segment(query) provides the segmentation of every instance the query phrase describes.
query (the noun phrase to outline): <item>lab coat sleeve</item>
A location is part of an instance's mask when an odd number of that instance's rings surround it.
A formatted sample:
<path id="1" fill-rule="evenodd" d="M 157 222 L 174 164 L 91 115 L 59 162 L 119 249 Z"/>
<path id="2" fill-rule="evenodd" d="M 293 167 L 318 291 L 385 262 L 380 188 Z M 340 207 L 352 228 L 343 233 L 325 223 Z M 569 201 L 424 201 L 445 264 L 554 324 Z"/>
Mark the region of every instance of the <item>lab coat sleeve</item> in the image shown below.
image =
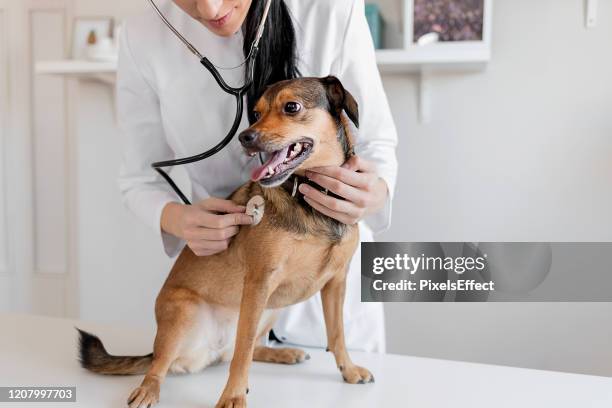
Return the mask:
<path id="1" fill-rule="evenodd" d="M 150 167 L 152 162 L 174 158 L 173 150 L 167 144 L 161 119 L 159 99 L 156 92 L 145 78 L 131 51 L 128 34 L 130 24 L 127 24 L 120 37 L 120 53 L 118 65 L 117 92 L 117 116 L 123 143 L 123 157 L 118 179 L 118 184 L 125 206 L 148 226 L 152 228 L 158 236 L 165 252 L 170 257 L 175 257 L 184 245 L 183 240 L 162 231 L 160 222 L 163 208 L 170 202 L 180 202 L 176 195 L 157 172 Z"/>
<path id="2" fill-rule="evenodd" d="M 366 224 L 376 233 L 382 232 L 389 227 L 391 220 L 392 201 L 396 184 L 397 168 L 396 148 L 397 142 L 397 133 L 377 66 L 374 46 L 365 15 L 364 0 L 354 0 L 344 35 L 344 39 L 341 52 L 334 64 L 334 71 L 345 87 L 355 98 L 359 104 L 360 126 L 356 139 L 356 146 L 355 150 L 358 155 L 376 164 L 379 176 L 386 182 L 389 192 L 384 208 L 365 219 Z"/>

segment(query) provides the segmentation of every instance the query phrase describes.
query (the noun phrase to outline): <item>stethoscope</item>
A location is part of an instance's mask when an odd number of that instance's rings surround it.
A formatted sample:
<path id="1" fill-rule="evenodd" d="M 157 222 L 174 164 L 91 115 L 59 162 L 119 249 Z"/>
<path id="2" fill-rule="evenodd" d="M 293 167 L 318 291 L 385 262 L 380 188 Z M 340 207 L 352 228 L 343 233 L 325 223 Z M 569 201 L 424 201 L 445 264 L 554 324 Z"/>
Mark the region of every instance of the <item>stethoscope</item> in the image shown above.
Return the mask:
<path id="1" fill-rule="evenodd" d="M 241 122 L 244 110 L 244 96 L 252 84 L 254 76 L 254 64 L 259 50 L 258 45 L 264 30 L 272 0 L 266 0 L 264 11 L 255 39 L 245 60 L 237 66 L 231 68 L 237 68 L 247 63 L 247 74 L 245 82 L 242 87 L 231 87 L 224 80 L 214 64 L 205 56 L 204 56 L 188 41 L 179 32 L 167 19 L 155 3 L 154 0 L 148 0 L 163 22 L 188 49 L 192 53 L 199 59 L 201 64 L 209 71 L 216 81 L 221 89 L 227 93 L 234 96 L 236 100 L 236 114 L 232 125 L 227 135 L 216 145 L 210 149 L 202 153 L 190 157 L 156 162 L 151 165 L 168 183 L 185 204 L 191 204 L 188 199 L 163 168 L 179 165 L 183 165 L 200 161 L 210 157 L 217 153 L 227 146 L 236 134 L 239 126 Z"/>

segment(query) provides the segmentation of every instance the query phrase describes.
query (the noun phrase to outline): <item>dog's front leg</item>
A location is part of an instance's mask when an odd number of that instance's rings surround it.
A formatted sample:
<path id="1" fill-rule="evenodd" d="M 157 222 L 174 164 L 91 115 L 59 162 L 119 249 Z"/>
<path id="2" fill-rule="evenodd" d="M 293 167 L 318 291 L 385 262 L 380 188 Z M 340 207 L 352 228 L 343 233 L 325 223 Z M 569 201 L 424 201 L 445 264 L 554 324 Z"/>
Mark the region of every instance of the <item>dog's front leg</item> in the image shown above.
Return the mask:
<path id="1" fill-rule="evenodd" d="M 216 408 L 239 408 L 246 407 L 246 395 L 248 387 L 248 372 L 252 359 L 257 336 L 257 328 L 271 291 L 271 273 L 265 273 L 255 277 L 249 276 L 245 278 L 240 309 L 234 354 L 230 366 L 228 381 Z"/>
<path id="2" fill-rule="evenodd" d="M 346 349 L 344 334 L 343 319 L 343 307 L 345 294 L 346 280 L 345 273 L 334 277 L 322 288 L 321 293 L 322 303 L 328 339 L 328 351 L 333 352 L 338 367 L 345 381 L 352 384 L 374 382 L 374 376 L 366 369 L 353 364 Z"/>

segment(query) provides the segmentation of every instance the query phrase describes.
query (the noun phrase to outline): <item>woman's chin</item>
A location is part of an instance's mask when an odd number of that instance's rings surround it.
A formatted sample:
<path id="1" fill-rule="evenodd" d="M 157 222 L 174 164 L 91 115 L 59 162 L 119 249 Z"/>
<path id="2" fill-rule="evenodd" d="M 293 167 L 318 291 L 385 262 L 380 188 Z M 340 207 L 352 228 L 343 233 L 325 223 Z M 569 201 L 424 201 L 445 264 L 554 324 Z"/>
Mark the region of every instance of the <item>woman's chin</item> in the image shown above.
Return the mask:
<path id="1" fill-rule="evenodd" d="M 218 36 L 223 37 L 230 37 L 237 33 L 240 29 L 240 25 L 233 24 L 227 23 L 222 26 L 215 25 L 209 22 L 204 22 L 204 25 L 213 33 Z"/>

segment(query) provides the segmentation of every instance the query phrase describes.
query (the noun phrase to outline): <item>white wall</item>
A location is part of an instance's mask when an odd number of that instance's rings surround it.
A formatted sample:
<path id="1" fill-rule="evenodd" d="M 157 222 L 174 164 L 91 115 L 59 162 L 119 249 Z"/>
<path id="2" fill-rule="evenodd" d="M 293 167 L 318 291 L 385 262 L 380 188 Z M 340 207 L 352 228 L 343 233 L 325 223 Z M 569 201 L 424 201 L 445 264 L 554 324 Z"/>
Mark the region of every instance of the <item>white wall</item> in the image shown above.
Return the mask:
<path id="1" fill-rule="evenodd" d="M 107 0 L 103 1 L 95 0 L 74 0 L 74 13 L 76 17 L 83 16 L 112 16 L 120 20 L 128 16 L 136 14 L 147 8 L 148 0 Z"/>
<path id="2" fill-rule="evenodd" d="M 379 238 L 390 241 L 612 241 L 612 2 L 600 0 L 597 28 L 589 30 L 584 29 L 583 0 L 497 0 L 494 5 L 492 59 L 485 73 L 470 75 L 443 75 L 433 82 L 432 122 L 424 125 L 417 122 L 416 82 L 405 77 L 385 77 L 385 84 L 399 129 L 400 179 L 396 195 L 393 227 Z M 391 304 L 387 306 L 388 344 L 391 352 L 531 367 L 612 375 L 612 304 L 522 304 Z"/>
<path id="3" fill-rule="evenodd" d="M 0 310 L 9 308 L 9 285 L 10 279 L 9 275 L 8 242 L 7 202 L 6 163 L 6 150 L 8 134 L 8 106 L 9 100 L 8 83 L 8 64 L 4 61 L 8 61 L 8 51 L 9 45 L 7 39 L 8 25 L 7 27 L 8 15 L 8 7 L 4 2 L 0 2 Z"/>
<path id="4" fill-rule="evenodd" d="M 412 76 L 384 77 L 384 81 L 400 133 L 400 178 L 396 196 L 394 225 L 381 239 L 407 241 L 611 240 L 612 236 L 612 138 L 612 58 L 610 48 L 612 36 L 612 3 L 600 0 L 598 27 L 592 30 L 583 29 L 583 0 L 496 0 L 494 13 L 493 58 L 486 72 L 469 75 L 443 75 L 433 81 L 432 123 L 422 126 L 416 119 L 416 81 Z M 389 304 L 387 310 L 389 351 L 400 353 L 530 367 L 612 375 L 610 304 L 524 304 Z M 152 302 L 169 267 L 151 233 L 122 208 L 115 184 L 121 141 L 113 122 L 109 89 L 97 84 L 83 84 L 80 95 L 78 134 L 79 247 L 81 316 L 86 319 L 152 324 Z M 121 17 L 145 8 L 146 0 L 74 0 L 75 16 L 110 15 Z"/>
<path id="5" fill-rule="evenodd" d="M 568 241 L 585 240 L 612 241 L 612 123 L 612 47 L 612 3 L 600 1 L 598 27 L 589 31 L 583 27 L 582 0 L 495 1 L 493 32 L 492 59 L 485 73 L 469 75 L 442 75 L 432 83 L 432 123 L 425 125 L 419 124 L 416 117 L 415 82 L 405 77 L 385 77 L 385 84 L 400 133 L 400 183 L 397 193 L 397 208 L 407 209 L 403 214 L 396 213 L 394 226 L 383 238 L 391 240 L 433 240 L 482 241 L 543 240 Z"/>
<path id="6" fill-rule="evenodd" d="M 64 155 L 69 145 L 64 121 L 65 107 L 63 103 L 64 87 L 63 79 L 35 77 L 32 60 L 63 58 L 65 54 L 67 27 L 70 20 L 69 0 L 0 0 L 0 102 L 0 187 L 1 246 L 0 255 L 0 307 L 4 310 L 42 313 L 62 316 L 74 309 L 65 300 L 66 288 L 73 272 L 69 259 L 68 208 L 66 198 L 71 171 L 69 162 Z"/>

